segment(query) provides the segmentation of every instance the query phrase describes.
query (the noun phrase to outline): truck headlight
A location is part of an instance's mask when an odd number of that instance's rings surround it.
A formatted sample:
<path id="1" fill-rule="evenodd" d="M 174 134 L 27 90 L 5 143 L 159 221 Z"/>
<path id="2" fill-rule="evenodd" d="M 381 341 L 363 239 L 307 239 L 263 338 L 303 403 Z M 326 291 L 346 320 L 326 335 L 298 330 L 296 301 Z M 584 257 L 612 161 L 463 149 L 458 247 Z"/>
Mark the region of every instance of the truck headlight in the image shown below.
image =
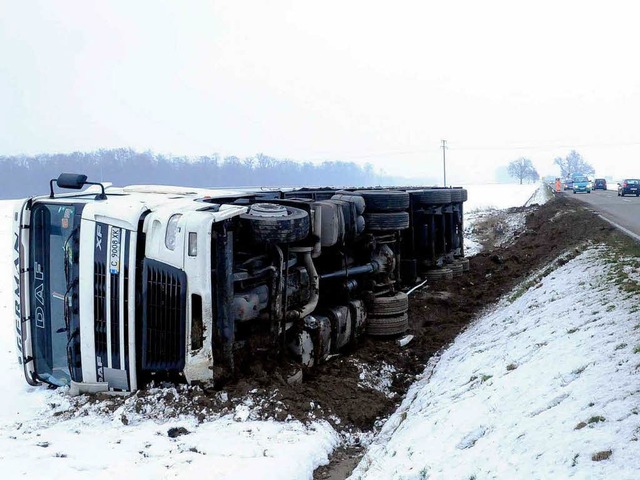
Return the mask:
<path id="1" fill-rule="evenodd" d="M 176 238 L 177 234 L 180 230 L 178 223 L 182 215 L 183 214 L 175 214 L 170 217 L 166 228 L 165 239 L 165 244 L 166 248 L 173 251 L 175 248 Z"/>

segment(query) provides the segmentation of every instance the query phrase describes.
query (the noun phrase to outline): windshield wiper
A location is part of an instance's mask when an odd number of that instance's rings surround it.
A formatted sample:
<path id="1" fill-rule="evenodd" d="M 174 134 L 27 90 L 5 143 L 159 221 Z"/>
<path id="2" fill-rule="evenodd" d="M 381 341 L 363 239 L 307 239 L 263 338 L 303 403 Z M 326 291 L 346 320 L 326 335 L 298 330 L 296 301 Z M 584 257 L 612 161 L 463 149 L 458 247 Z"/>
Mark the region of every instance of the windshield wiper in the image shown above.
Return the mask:
<path id="1" fill-rule="evenodd" d="M 65 327 L 57 330 L 57 333 L 61 333 L 65 331 L 68 332 L 70 331 L 70 311 L 72 304 L 68 301 L 69 297 L 68 296 L 72 289 L 78 284 L 78 280 L 74 278 L 74 281 L 69 284 L 63 298 L 63 314 L 65 323 Z"/>
<path id="2" fill-rule="evenodd" d="M 79 230 L 80 226 L 81 225 L 77 225 L 71 232 L 67 238 L 63 246 L 63 256 L 65 279 L 68 287 L 70 282 L 69 278 L 72 272 L 71 273 L 73 258 L 72 259 L 73 252 L 73 246 L 70 247 L 70 243 L 75 237 Z"/>
<path id="3" fill-rule="evenodd" d="M 63 315 L 65 324 L 64 328 L 58 329 L 59 334 L 66 330 L 67 336 L 67 364 L 69 375 L 73 378 L 72 354 L 73 346 L 73 341 L 79 333 L 79 327 L 77 327 L 71 333 L 71 310 L 73 306 L 73 296 L 72 292 L 79 282 L 79 278 L 70 278 L 73 274 L 73 257 L 74 253 L 73 242 L 81 225 L 77 225 L 71 232 L 65 242 L 63 248 L 63 256 L 65 279 L 67 287 L 63 299 Z M 69 295 L 71 292 L 71 298 Z"/>

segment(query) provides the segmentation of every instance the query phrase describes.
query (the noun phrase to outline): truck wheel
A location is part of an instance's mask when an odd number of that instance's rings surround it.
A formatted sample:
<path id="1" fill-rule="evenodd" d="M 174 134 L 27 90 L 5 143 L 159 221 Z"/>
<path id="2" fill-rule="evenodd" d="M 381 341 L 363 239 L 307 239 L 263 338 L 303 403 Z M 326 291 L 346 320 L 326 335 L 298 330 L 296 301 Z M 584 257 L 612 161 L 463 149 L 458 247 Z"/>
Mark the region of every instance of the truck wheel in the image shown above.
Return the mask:
<path id="1" fill-rule="evenodd" d="M 447 268 L 436 268 L 430 269 L 425 271 L 424 274 L 427 279 L 431 281 L 435 280 L 439 280 L 443 279 L 448 280 L 453 278 L 453 273 L 451 269 Z"/>
<path id="2" fill-rule="evenodd" d="M 412 194 L 421 205 L 429 205 L 448 204 L 453 202 L 453 189 L 427 189 L 427 190 L 412 192 Z M 456 193 L 456 198 L 462 198 L 462 194 Z"/>
<path id="3" fill-rule="evenodd" d="M 373 297 L 368 303 L 368 310 L 371 316 L 389 316 L 402 314 L 407 312 L 409 306 L 408 297 L 404 292 L 400 292 L 392 296 L 386 297 L 378 296 L 380 297 Z"/>
<path id="4" fill-rule="evenodd" d="M 353 193 L 364 198 L 367 212 L 400 212 L 409 209 L 409 195 L 407 192 L 388 190 L 358 190 Z"/>
<path id="5" fill-rule="evenodd" d="M 466 189 L 457 188 L 453 188 L 451 189 L 450 190 L 451 198 L 451 202 L 454 203 L 459 203 L 463 202 L 467 200 L 467 193 Z"/>
<path id="6" fill-rule="evenodd" d="M 364 213 L 365 227 L 368 231 L 390 231 L 407 229 L 409 226 L 409 216 L 408 212 L 391 212 L 387 213 Z"/>
<path id="7" fill-rule="evenodd" d="M 453 263 L 449 264 L 448 264 L 447 268 L 451 270 L 454 277 L 455 276 L 460 276 L 463 274 L 464 268 L 462 264 L 454 261 Z"/>
<path id="8" fill-rule="evenodd" d="M 405 333 L 408 328 L 408 314 L 405 313 L 401 315 L 390 317 L 368 317 L 366 329 L 367 334 L 373 336 L 386 336 L 399 335 Z"/>
<path id="9" fill-rule="evenodd" d="M 286 206 L 267 203 L 258 203 L 252 205 L 247 213 L 240 215 L 241 222 L 247 227 L 254 241 L 260 243 L 289 243 L 299 241 L 307 237 L 310 229 L 309 224 L 309 216 L 307 212 L 301 209 Z"/>
<path id="10" fill-rule="evenodd" d="M 454 263 L 458 263 L 462 265 L 463 269 L 464 273 L 465 272 L 470 270 L 470 263 L 468 258 L 456 258 L 454 261 Z"/>

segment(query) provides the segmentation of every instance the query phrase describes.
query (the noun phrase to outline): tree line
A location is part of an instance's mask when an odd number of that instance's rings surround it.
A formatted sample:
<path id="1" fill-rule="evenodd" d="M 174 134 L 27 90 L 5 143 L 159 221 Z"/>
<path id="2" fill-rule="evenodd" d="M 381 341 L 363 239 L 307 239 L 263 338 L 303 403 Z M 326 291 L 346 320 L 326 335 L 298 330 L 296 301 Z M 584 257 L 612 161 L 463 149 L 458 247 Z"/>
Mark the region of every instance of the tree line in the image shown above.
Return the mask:
<path id="1" fill-rule="evenodd" d="M 554 164 L 560 168 L 561 176 L 563 178 L 569 177 L 573 174 L 593 175 L 595 171 L 593 167 L 576 151 L 572 150 L 569 154 L 564 157 L 555 157 Z M 531 160 L 525 157 L 521 157 L 509 163 L 507 170 L 510 176 L 518 180 L 521 185 L 523 181 L 536 182 L 540 177 Z"/>
<path id="2" fill-rule="evenodd" d="M 90 181 L 107 181 L 120 186 L 135 184 L 165 184 L 198 187 L 309 186 L 360 186 L 393 185 L 397 179 L 376 173 L 371 165 L 360 166 L 354 163 L 337 161 L 317 164 L 278 159 L 261 154 L 245 158 L 232 156 L 223 158 L 217 155 L 191 157 L 164 155 L 151 152 L 137 152 L 131 149 L 103 149 L 87 153 L 82 152 L 55 154 L 0 156 L 0 198 L 18 198 L 48 192 L 50 180 L 65 172 L 82 173 L 87 175 Z"/>

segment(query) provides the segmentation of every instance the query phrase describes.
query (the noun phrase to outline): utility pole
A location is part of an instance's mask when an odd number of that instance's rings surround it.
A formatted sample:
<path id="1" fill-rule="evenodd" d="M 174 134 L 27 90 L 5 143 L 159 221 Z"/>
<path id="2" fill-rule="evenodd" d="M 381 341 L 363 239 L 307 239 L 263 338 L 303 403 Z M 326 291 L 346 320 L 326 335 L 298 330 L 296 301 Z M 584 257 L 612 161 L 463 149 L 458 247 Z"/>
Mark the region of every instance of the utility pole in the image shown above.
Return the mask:
<path id="1" fill-rule="evenodd" d="M 445 152 L 447 147 L 446 146 L 446 140 L 441 140 L 442 145 L 441 146 L 443 153 L 443 186 L 445 187 L 447 186 L 446 177 L 446 157 Z"/>

